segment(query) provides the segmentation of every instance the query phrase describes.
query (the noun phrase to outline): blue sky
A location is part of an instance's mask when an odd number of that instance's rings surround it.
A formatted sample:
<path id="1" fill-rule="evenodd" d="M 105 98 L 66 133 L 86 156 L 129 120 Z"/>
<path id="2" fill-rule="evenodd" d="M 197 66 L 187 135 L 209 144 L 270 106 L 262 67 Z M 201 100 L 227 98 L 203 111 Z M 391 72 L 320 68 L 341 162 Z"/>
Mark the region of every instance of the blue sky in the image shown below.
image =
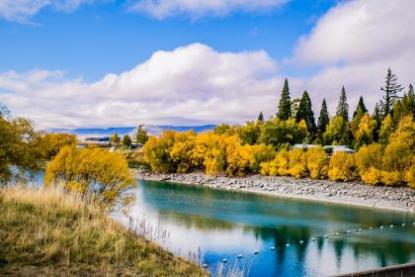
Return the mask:
<path id="1" fill-rule="evenodd" d="M 317 118 L 323 98 L 327 99 L 330 112 L 334 112 L 341 87 L 345 85 L 350 106 L 353 110 L 361 95 L 370 110 L 382 96 L 380 91 L 387 68 L 391 67 L 404 86 L 414 83 L 415 45 L 415 29 L 411 28 L 415 14 L 415 2 L 404 0 L 255 0 L 7 0 L 0 0 L 0 102 L 5 103 L 16 116 L 31 117 L 37 128 L 130 126 L 143 123 L 152 124 L 200 124 L 226 122 L 237 123 L 256 118 L 261 111 L 268 117 L 275 114 L 283 81 L 288 76 L 293 98 L 298 98 L 306 88 L 312 97 L 314 112 Z"/>
<path id="2" fill-rule="evenodd" d="M 51 70 L 65 70 L 69 76 L 76 77 L 82 76 L 87 80 L 93 81 L 103 77 L 107 72 L 120 72 L 148 59 L 155 50 L 171 50 L 177 47 L 195 42 L 206 44 L 219 51 L 245 51 L 263 49 L 274 59 L 281 60 L 290 55 L 293 47 L 300 36 L 309 32 L 317 19 L 331 7 L 336 4 L 336 0 L 301 0 L 293 1 L 269 11 L 246 13 L 237 11 L 228 16 L 211 16 L 195 19 L 184 16 L 169 18 L 162 20 L 145 15 L 128 12 L 125 1 L 80 6 L 75 12 L 58 13 L 51 8 L 42 9 L 39 13 L 29 18 L 29 23 L 22 24 L 16 21 L 0 20 L 0 35 L 3 41 L 0 45 L 0 71 L 14 70 L 19 71 L 26 71 L 36 68 Z M 287 74 L 303 74 L 300 70 L 287 68 Z"/>

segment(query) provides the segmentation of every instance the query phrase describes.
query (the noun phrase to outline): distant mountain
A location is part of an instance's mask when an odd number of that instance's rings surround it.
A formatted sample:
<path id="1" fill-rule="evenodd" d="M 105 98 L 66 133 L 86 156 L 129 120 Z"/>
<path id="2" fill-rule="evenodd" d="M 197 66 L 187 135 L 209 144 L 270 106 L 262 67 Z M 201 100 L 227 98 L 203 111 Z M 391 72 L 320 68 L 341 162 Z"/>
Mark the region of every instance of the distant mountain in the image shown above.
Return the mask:
<path id="1" fill-rule="evenodd" d="M 46 130 L 52 133 L 67 133 L 74 134 L 81 137 L 93 136 L 100 137 L 106 136 L 110 136 L 115 133 L 121 136 L 123 136 L 127 134 L 132 135 L 135 133 L 136 127 L 111 127 L 107 128 L 77 128 L 73 129 L 65 128 L 54 128 Z M 148 131 L 148 133 L 152 135 L 156 135 L 160 134 L 163 130 L 184 131 L 193 130 L 197 133 L 214 129 L 217 126 L 212 124 L 206 124 L 208 125 L 184 126 L 162 125 L 143 125 L 144 129 Z"/>

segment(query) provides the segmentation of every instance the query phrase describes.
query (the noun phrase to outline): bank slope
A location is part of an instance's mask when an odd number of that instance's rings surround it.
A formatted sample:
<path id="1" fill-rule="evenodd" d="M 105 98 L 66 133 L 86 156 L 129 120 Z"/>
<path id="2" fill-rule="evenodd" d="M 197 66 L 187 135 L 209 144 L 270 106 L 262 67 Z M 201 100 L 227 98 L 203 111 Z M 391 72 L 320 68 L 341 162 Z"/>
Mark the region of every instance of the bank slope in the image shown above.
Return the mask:
<path id="1" fill-rule="evenodd" d="M 176 257 L 157 246 L 130 232 L 107 216 L 102 211 L 96 204 L 86 204 L 75 197 L 65 195 L 55 190 L 38 190 L 18 188 L 0 190 L 0 275 L 25 276 L 47 275 L 52 276 L 82 275 L 111 276 L 115 275 L 130 276 L 206 276 L 205 272 L 195 265 Z"/>

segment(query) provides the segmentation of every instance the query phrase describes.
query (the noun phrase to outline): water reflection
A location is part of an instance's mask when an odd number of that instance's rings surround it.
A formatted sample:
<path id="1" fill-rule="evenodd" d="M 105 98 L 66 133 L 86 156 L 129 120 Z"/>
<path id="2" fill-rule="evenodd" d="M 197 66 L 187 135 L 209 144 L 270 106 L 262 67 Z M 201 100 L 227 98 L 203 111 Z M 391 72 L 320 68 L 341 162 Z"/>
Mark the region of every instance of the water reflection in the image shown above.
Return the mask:
<path id="1" fill-rule="evenodd" d="M 369 209 L 273 198 L 257 195 L 216 190 L 198 187 L 158 182 L 141 181 L 137 191 L 137 201 L 130 211 L 130 215 L 139 218 L 145 217 L 151 224 L 160 225 L 170 234 L 170 239 L 165 246 L 177 254 L 187 257 L 189 253 L 201 253 L 202 263 L 207 263 L 211 272 L 216 272 L 222 258 L 228 258 L 228 263 L 224 267 L 240 267 L 249 263 L 249 276 L 323 276 L 409 262 L 415 260 L 415 228 L 411 224 L 414 220 L 413 216 L 401 213 L 373 211 Z M 119 214 L 119 220 L 125 223 L 129 220 Z M 237 258 L 238 253 L 244 255 L 242 259 Z M 401 226 L 402 222 L 408 223 L 405 227 Z M 379 229 L 379 225 L 384 225 L 385 229 Z M 256 249 L 261 251 L 257 254 L 253 254 Z M 385 227 L 394 224 L 394 228 Z M 329 233 L 328 239 L 323 237 Z"/>

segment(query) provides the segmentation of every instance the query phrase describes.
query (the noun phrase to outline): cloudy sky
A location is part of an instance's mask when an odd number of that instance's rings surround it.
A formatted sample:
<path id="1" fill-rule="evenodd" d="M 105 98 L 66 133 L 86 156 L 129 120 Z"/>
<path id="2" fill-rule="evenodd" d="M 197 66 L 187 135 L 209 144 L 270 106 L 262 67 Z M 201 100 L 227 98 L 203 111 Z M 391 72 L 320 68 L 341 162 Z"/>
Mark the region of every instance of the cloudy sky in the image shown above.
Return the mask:
<path id="1" fill-rule="evenodd" d="M 181 125 L 226 122 L 235 123 L 256 118 L 261 110 L 267 117 L 275 114 L 283 79 L 288 77 L 293 97 L 299 97 L 306 88 L 311 94 L 314 110 L 318 114 L 322 99 L 326 98 L 333 113 L 342 85 L 346 87 L 351 110 L 355 107 L 359 96 L 363 95 L 370 109 L 381 97 L 380 89 L 388 66 L 398 74 L 400 82 L 406 86 L 415 81 L 415 1 L 402 0 L 201 0 L 0 0 L 0 102 L 5 103 L 15 115 L 32 118 L 38 128 L 133 126 L 140 123 Z"/>

